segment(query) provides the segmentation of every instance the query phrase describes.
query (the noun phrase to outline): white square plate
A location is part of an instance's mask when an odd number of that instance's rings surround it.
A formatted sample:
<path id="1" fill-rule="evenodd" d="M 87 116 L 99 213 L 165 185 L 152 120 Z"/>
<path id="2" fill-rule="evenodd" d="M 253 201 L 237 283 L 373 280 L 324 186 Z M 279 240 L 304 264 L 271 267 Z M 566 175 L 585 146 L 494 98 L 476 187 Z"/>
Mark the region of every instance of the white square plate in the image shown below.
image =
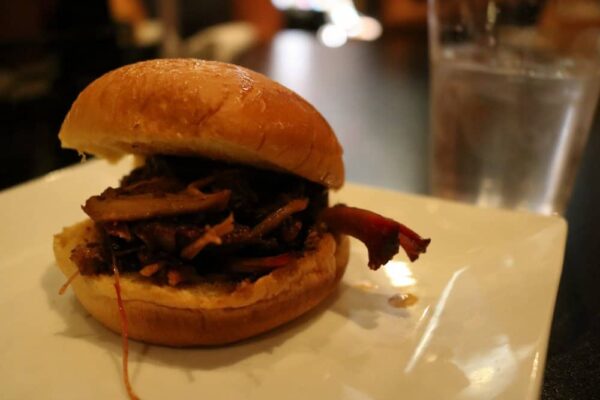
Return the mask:
<path id="1" fill-rule="evenodd" d="M 130 372 L 134 389 L 144 399 L 186 398 L 227 399 L 492 399 L 533 399 L 539 396 L 550 324 L 562 264 L 567 225 L 562 219 L 478 208 L 349 184 L 333 196 L 336 201 L 367 208 L 399 220 L 432 240 L 429 252 L 412 265 L 402 255 L 375 273 L 367 268 L 366 251 L 360 243 L 353 242 L 350 265 L 338 293 L 316 310 L 278 330 L 246 342 L 221 348 L 173 349 L 130 342 Z M 79 207 L 87 197 L 115 184 L 130 165 L 125 161 L 113 166 L 96 161 L 60 171 L 1 193 L 0 258 L 1 283 L 0 298 L 0 384 L 3 399 L 47 398 L 62 399 L 113 399 L 126 397 L 121 378 L 121 340 L 89 317 L 70 292 L 61 297 L 56 293 L 65 280 L 55 265 L 51 249 L 52 234 L 84 217 Z M 393 308 L 387 300 L 398 293 L 417 295 L 417 304 L 407 308 Z"/>

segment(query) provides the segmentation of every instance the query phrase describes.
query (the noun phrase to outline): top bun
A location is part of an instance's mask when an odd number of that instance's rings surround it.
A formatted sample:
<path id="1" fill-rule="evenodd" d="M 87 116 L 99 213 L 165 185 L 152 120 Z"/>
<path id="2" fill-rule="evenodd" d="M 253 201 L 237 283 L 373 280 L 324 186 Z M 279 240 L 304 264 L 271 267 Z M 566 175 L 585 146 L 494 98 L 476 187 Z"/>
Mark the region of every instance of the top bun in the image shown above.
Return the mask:
<path id="1" fill-rule="evenodd" d="M 292 173 L 331 188 L 340 188 L 344 180 L 342 149 L 331 128 L 316 109 L 294 92 L 260 74 L 238 66 L 219 62 L 190 59 L 162 59 L 142 62 L 122 67 L 106 74 L 91 83 L 76 99 L 64 121 L 59 134 L 62 146 L 114 160 L 125 154 L 199 156 Z"/>

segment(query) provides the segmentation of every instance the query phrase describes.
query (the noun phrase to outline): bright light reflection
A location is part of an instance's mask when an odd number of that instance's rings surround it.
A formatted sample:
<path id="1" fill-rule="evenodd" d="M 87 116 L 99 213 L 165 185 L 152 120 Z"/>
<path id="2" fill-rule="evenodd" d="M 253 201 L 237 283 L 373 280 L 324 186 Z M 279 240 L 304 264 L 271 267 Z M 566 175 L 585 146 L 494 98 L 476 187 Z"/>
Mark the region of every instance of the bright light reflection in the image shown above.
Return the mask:
<path id="1" fill-rule="evenodd" d="M 430 308 L 431 310 L 431 305 L 427 305 L 425 309 L 424 309 L 416 323 L 414 328 L 413 329 L 414 334 L 417 335 L 419 331 L 420 333 L 421 327 L 426 320 L 426 317 L 429 316 Z"/>
<path id="2" fill-rule="evenodd" d="M 273 57 L 270 57 L 271 61 L 268 71 L 269 76 L 305 96 L 309 97 L 309 93 L 310 85 L 308 84 L 310 68 L 313 56 L 311 41 L 307 35 L 297 32 L 287 32 L 275 38 L 273 45 Z"/>
<path id="3" fill-rule="evenodd" d="M 277 8 L 281 10 L 295 9 L 304 10 L 312 10 L 319 11 L 323 9 L 323 0 L 271 0 L 272 4 Z"/>
<path id="4" fill-rule="evenodd" d="M 566 163 L 571 160 L 568 156 L 570 148 L 569 144 L 569 140 L 572 136 L 571 134 L 578 117 L 576 106 L 572 105 L 568 110 L 564 119 L 560 133 L 559 139 L 551 159 L 550 170 L 546 176 L 548 177 L 544 186 L 546 189 L 543 195 L 543 207 L 540 207 L 540 212 L 548 215 L 552 213 L 552 200 L 557 197 L 558 190 L 562 189 L 559 185 L 560 179 L 555 178 L 560 176 L 559 171 L 566 171 Z"/>
<path id="5" fill-rule="evenodd" d="M 537 376 L 538 372 L 539 364 L 539 358 L 540 354 L 539 351 L 535 353 L 535 356 L 532 364 L 532 368 L 530 376 L 531 380 L 535 380 Z"/>
<path id="6" fill-rule="evenodd" d="M 416 281 L 413 276 L 412 272 L 408 266 L 406 262 L 392 260 L 385 264 L 382 268 L 385 274 L 388 278 L 391 285 L 395 287 L 405 287 L 414 285 Z"/>
<path id="7" fill-rule="evenodd" d="M 347 35 L 353 39 L 368 41 L 373 41 L 377 39 L 381 36 L 382 32 L 382 26 L 380 22 L 374 18 L 366 16 L 361 16 L 360 21 L 355 30 L 351 32 Z"/>
<path id="8" fill-rule="evenodd" d="M 356 9 L 352 3 L 341 2 L 332 8 L 329 15 L 333 24 L 338 26 L 342 28 L 347 31 L 351 31 L 355 29 L 359 26 L 360 22 L 360 17 Z"/>
<path id="9" fill-rule="evenodd" d="M 519 363 L 517 355 L 515 351 L 511 346 L 508 336 L 502 335 L 493 339 L 496 344 L 485 351 L 479 353 L 475 353 L 472 357 L 466 360 L 453 359 L 453 361 L 458 368 L 463 371 L 469 380 L 469 385 L 462 390 L 461 395 L 465 398 L 495 398 L 514 382 L 515 377 L 519 368 Z M 530 354 L 527 346 L 524 354 Z"/>
<path id="10" fill-rule="evenodd" d="M 277 8 L 281 10 L 297 9 L 298 10 L 312 10 L 324 12 L 328 21 L 330 22 L 320 27 L 317 33 L 318 38 L 325 46 L 332 47 L 340 47 L 347 43 L 349 38 L 357 40 L 368 41 L 373 41 L 379 38 L 382 33 L 382 25 L 377 19 L 360 14 L 351 0 L 271 0 L 271 3 Z"/>
<path id="11" fill-rule="evenodd" d="M 433 334 L 437 327 L 442 314 L 445 310 L 446 303 L 452 291 L 457 280 L 460 276 L 468 267 L 464 267 L 459 270 L 455 271 L 442 292 L 440 297 L 434 309 L 433 314 L 420 340 L 404 370 L 404 373 L 408 374 L 412 371 L 416 364 L 420 359 L 424 351 L 428 346 Z"/>
<path id="12" fill-rule="evenodd" d="M 285 10 L 290 8 L 294 5 L 294 1 L 292 0 L 271 0 L 271 1 L 274 6 L 275 7 L 280 10 Z"/>
<path id="13" fill-rule="evenodd" d="M 325 24 L 318 30 L 317 34 L 320 40 L 325 46 L 334 48 L 343 46 L 347 41 L 347 35 L 345 30 L 340 27 L 336 25 L 330 24 Z"/>
<path id="14" fill-rule="evenodd" d="M 488 366 L 477 369 L 470 374 L 469 373 L 469 378 L 471 385 L 478 386 L 484 386 L 491 381 L 495 373 L 495 368 Z"/>

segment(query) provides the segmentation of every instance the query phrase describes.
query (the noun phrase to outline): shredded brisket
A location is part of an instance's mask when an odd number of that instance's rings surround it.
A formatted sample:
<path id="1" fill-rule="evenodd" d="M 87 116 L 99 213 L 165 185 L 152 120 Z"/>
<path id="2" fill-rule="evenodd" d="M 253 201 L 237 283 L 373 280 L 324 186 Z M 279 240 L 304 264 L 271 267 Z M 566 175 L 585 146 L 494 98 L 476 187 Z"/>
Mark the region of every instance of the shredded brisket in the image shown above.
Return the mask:
<path id="1" fill-rule="evenodd" d="M 366 210 L 342 205 L 328 206 L 328 193 L 325 187 L 293 175 L 219 162 L 193 158 L 155 156 L 123 178 L 119 187 L 106 189 L 103 193 L 87 200 L 83 209 L 96 223 L 101 239 L 96 243 L 85 243 L 74 249 L 70 258 L 77 264 L 82 275 L 112 273 L 111 261 L 113 255 L 119 271 L 135 272 L 160 284 L 178 285 L 215 277 L 232 281 L 257 278 L 289 263 L 296 257 L 315 248 L 323 231 L 354 236 L 367 245 L 370 268 L 376 269 L 390 260 L 402 246 L 412 262 L 425 252 L 430 242 L 398 222 Z"/>
<path id="2" fill-rule="evenodd" d="M 148 159 L 145 164 L 123 178 L 119 187 L 106 189 L 103 193 L 87 200 L 83 208 L 101 231 L 102 242 L 81 245 L 73 250 L 71 257 L 83 275 L 111 273 L 109 253 L 113 252 L 120 271 L 136 271 L 160 284 L 178 285 L 215 274 L 225 274 L 232 280 L 249 278 L 254 279 L 282 265 L 281 261 L 301 254 L 308 249 L 304 243 L 315 225 L 317 216 L 327 205 L 327 190 L 322 186 L 291 175 L 201 159 L 157 156 Z M 228 217 L 232 219 L 227 226 L 220 226 Z"/>

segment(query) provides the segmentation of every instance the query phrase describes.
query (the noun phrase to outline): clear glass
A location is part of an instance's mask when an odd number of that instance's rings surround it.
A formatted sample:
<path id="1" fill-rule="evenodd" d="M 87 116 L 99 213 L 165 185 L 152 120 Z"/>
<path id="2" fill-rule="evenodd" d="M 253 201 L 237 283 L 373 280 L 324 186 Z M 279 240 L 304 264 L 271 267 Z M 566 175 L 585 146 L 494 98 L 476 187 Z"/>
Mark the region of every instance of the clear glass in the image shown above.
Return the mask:
<path id="1" fill-rule="evenodd" d="M 551 0 L 429 0 L 429 19 L 431 71 L 431 153 L 430 188 L 433 195 L 488 206 L 527 210 L 547 214 L 564 212 L 571 192 L 579 162 L 592 123 L 600 86 L 600 1 L 582 0 L 555 1 Z"/>

